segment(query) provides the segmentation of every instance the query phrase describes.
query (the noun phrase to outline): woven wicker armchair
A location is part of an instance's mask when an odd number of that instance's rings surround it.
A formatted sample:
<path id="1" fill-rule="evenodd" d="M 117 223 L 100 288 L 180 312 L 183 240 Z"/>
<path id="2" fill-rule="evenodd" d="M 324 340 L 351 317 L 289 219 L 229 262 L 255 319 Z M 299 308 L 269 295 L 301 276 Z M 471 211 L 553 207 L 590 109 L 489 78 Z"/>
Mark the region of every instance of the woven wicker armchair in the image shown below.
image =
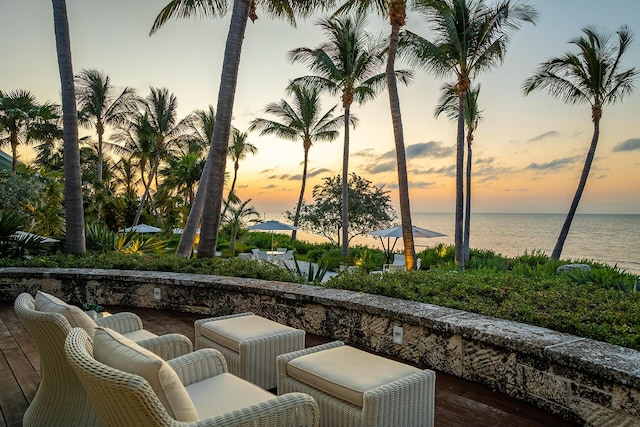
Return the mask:
<path id="1" fill-rule="evenodd" d="M 23 416 L 23 426 L 41 426 L 45 425 L 58 426 L 87 426 L 96 425 L 96 417 L 91 403 L 85 391 L 64 355 L 64 343 L 67 335 L 72 328 L 69 322 L 62 314 L 36 311 L 33 296 L 24 292 L 15 299 L 14 309 L 18 317 L 35 341 L 40 359 L 41 381 L 35 396 Z M 177 334 L 170 334 L 139 341 L 139 344 L 166 359 L 192 352 L 192 343 L 187 337 Z M 132 313 L 119 313 L 103 319 L 96 319 L 98 324 L 126 333 L 142 330 L 142 323 L 139 317 Z"/>
<path id="2" fill-rule="evenodd" d="M 94 360 L 92 342 L 81 328 L 74 328 L 68 335 L 65 346 L 65 353 L 71 365 L 83 384 L 94 405 L 101 426 L 194 426 L 239 427 L 317 427 L 319 422 L 319 412 L 317 404 L 310 396 L 300 393 L 292 393 L 272 398 L 209 418 L 191 422 L 180 422 L 171 418 L 148 382 L 140 376 L 124 372 Z M 216 383 L 209 383 L 207 390 L 198 389 L 198 383 L 203 383 L 215 377 L 226 375 L 227 367 L 223 356 L 215 349 L 202 349 L 190 354 L 168 361 L 169 366 L 174 370 L 185 387 L 194 386 L 208 397 L 200 400 L 201 405 L 215 403 L 216 398 L 208 399 L 210 393 L 224 394 L 226 390 L 223 385 L 219 390 L 210 390 Z M 257 387 L 247 382 L 238 379 L 249 387 Z M 264 391 L 267 396 L 271 394 Z"/>

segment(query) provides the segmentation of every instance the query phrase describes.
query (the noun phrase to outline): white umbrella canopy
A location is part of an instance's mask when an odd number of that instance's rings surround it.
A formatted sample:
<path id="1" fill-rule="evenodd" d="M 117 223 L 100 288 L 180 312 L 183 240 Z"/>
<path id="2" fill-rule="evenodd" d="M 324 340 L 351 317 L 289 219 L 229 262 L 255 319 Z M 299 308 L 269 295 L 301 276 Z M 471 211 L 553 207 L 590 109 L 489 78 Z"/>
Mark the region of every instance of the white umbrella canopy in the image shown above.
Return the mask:
<path id="1" fill-rule="evenodd" d="M 297 229 L 297 227 L 274 220 L 270 220 L 265 222 L 259 223 L 248 227 L 249 230 L 268 231 L 272 231 L 272 235 L 271 250 L 273 251 L 274 240 L 273 231 L 292 231 Z"/>
<path id="2" fill-rule="evenodd" d="M 125 228 L 118 231 L 120 233 L 125 233 L 133 231 L 137 233 L 157 233 L 161 231 L 161 229 L 160 228 L 149 225 L 143 223 L 134 226 Z"/>
<path id="3" fill-rule="evenodd" d="M 391 254 L 399 238 L 402 238 L 402 226 L 395 226 L 388 228 L 367 233 L 368 234 L 380 238 L 381 243 L 387 259 L 387 263 L 390 263 Z M 415 226 L 412 226 L 412 230 L 414 238 L 427 238 L 442 237 L 447 235 L 438 232 Z M 390 245 L 390 241 L 391 237 L 395 239 L 392 246 Z M 385 246 L 383 238 L 387 237 L 387 245 Z"/>

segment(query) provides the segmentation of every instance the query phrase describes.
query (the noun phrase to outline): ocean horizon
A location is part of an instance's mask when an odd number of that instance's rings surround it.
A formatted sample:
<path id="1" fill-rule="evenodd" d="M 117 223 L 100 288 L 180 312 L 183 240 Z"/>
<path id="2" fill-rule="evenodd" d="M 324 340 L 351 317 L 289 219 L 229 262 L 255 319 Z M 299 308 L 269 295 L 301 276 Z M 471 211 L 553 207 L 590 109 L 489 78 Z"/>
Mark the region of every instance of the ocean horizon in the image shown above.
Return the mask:
<path id="1" fill-rule="evenodd" d="M 560 258 L 574 261 L 589 260 L 603 263 L 614 266 L 633 274 L 640 274 L 640 214 L 576 214 Z M 512 257 L 539 250 L 550 256 L 567 214 L 525 213 L 474 213 L 471 218 L 470 235 L 470 247 L 477 249 L 487 249 L 502 255 Z M 446 234 L 444 237 L 425 239 L 415 238 L 416 252 L 441 243 L 454 244 L 454 213 L 437 213 L 415 212 L 411 214 L 413 225 Z M 358 236 L 351 240 L 351 246 L 362 245 L 380 248 L 380 241 L 372 236 Z M 314 243 L 328 242 L 328 238 L 299 229 L 297 238 Z M 264 212 L 264 218 L 287 222 L 283 214 L 279 212 Z M 396 245 L 396 249 L 402 249 L 401 238 Z M 399 217 L 396 222 L 400 223 Z"/>

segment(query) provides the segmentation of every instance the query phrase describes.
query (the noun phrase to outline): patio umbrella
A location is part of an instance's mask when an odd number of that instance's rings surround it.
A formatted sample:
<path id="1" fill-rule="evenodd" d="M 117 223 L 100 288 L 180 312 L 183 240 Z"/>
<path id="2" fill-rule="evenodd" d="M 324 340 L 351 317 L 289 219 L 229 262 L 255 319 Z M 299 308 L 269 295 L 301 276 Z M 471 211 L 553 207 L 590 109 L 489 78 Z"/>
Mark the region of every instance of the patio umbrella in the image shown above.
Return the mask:
<path id="1" fill-rule="evenodd" d="M 146 233 L 157 233 L 161 231 L 161 229 L 157 227 L 151 226 L 143 223 L 134 226 L 125 228 L 118 231 L 120 233 L 126 233 L 132 231 L 143 234 Z"/>
<path id="2" fill-rule="evenodd" d="M 274 231 L 292 231 L 297 229 L 297 227 L 290 225 L 274 220 L 270 220 L 265 222 L 256 224 L 247 228 L 250 230 L 254 230 L 271 231 L 272 235 L 271 249 L 273 252 L 274 238 Z"/>
<path id="3" fill-rule="evenodd" d="M 391 255 L 396 243 L 397 243 L 398 239 L 402 237 L 402 226 L 395 226 L 390 228 L 369 232 L 368 234 L 380 238 L 381 243 L 388 263 L 390 263 Z M 427 238 L 442 237 L 447 235 L 437 232 L 416 226 L 412 226 L 412 230 L 414 238 Z M 387 237 L 387 245 L 385 246 L 383 238 Z M 391 238 L 395 239 L 392 245 L 390 247 Z"/>

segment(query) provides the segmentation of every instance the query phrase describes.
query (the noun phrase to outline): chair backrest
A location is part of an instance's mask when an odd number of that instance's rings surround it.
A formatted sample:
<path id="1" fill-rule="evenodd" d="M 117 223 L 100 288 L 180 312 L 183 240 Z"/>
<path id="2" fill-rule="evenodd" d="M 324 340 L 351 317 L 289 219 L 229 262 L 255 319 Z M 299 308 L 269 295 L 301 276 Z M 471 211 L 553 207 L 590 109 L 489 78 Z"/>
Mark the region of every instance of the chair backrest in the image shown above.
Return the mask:
<path id="1" fill-rule="evenodd" d="M 50 425 L 80 425 L 87 426 L 96 424 L 96 420 L 92 405 L 81 384 L 67 360 L 64 353 L 64 344 L 71 327 L 68 321 L 62 314 L 56 313 L 42 312 L 35 310 L 35 300 L 28 292 L 18 295 L 14 303 L 14 309 L 21 322 L 33 338 L 40 358 L 41 381 L 36 394 L 25 414 L 23 420 L 23 426 Z"/>
<path id="2" fill-rule="evenodd" d="M 388 267 L 387 271 L 390 272 L 399 271 L 403 271 L 406 269 L 406 265 L 404 264 L 389 264 Z"/>
<path id="3" fill-rule="evenodd" d="M 170 417 L 147 381 L 138 375 L 130 374 L 110 367 L 99 362 L 94 359 L 92 342 L 84 330 L 74 327 L 67 336 L 64 350 L 67 360 L 81 382 L 94 405 L 97 416 L 101 426 L 175 426 L 182 424 Z"/>
<path id="4" fill-rule="evenodd" d="M 277 248 L 277 251 L 282 253 L 286 253 L 287 252 L 287 248 L 285 247 L 284 247 Z"/>
<path id="5" fill-rule="evenodd" d="M 405 264 L 405 255 L 401 254 L 394 254 L 394 258 L 393 263 L 395 265 L 400 265 Z"/>

